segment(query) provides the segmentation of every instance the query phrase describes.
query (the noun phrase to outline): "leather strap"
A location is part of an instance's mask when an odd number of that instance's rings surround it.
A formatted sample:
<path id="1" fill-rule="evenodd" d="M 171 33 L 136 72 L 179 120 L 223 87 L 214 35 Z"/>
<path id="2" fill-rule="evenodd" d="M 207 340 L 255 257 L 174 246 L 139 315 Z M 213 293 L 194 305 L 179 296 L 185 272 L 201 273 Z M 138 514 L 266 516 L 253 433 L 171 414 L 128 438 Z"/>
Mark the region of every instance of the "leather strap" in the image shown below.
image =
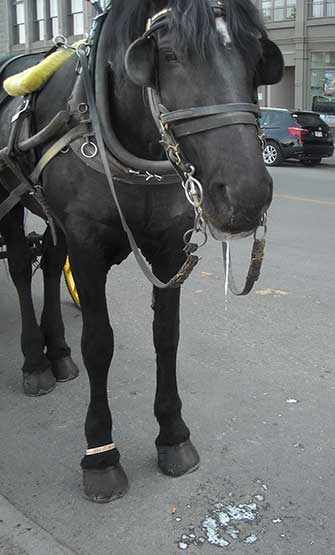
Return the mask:
<path id="1" fill-rule="evenodd" d="M 228 281 L 229 287 L 232 293 L 236 296 L 245 296 L 249 294 L 253 288 L 257 280 L 259 279 L 263 261 L 266 242 L 264 236 L 262 239 L 258 239 L 255 237 L 252 250 L 250 264 L 244 287 L 242 290 L 238 290 L 233 274 L 231 269 L 228 277 Z M 227 243 L 223 241 L 222 246 L 223 254 L 223 258 L 225 261 L 227 254 Z M 232 264 L 230 259 L 230 269 Z M 229 254 L 229 259 L 230 257 L 230 252 Z"/>
<path id="2" fill-rule="evenodd" d="M 87 124 L 83 123 L 68 131 L 65 135 L 48 149 L 41 158 L 28 179 L 23 173 L 17 162 L 12 160 L 5 152 L 5 148 L 1 153 L 2 162 L 4 167 L 8 167 L 21 183 L 14 190 L 10 192 L 9 196 L 0 204 L 0 222 L 21 200 L 22 196 L 30 192 L 34 193 L 34 188 L 32 184 L 37 184 L 42 172 L 50 161 L 66 146 L 73 140 L 88 133 L 88 128 Z"/>
<path id="3" fill-rule="evenodd" d="M 22 196 L 29 192 L 30 190 L 26 183 L 22 183 L 14 189 L 9 195 L 0 205 L 0 222 L 21 200 Z"/>
<path id="4" fill-rule="evenodd" d="M 159 106 L 161 113 L 160 118 L 163 124 L 168 123 L 166 124 L 182 120 L 187 120 L 221 114 L 229 114 L 239 112 L 243 112 L 252 113 L 258 116 L 261 114 L 258 105 L 250 103 L 227 103 L 229 104 L 225 104 L 197 107 L 193 107 L 186 109 L 181 109 L 173 111 L 167 111 L 165 107 L 161 105 Z"/>
<path id="5" fill-rule="evenodd" d="M 37 183 L 43 171 L 49 162 L 64 148 L 68 145 L 74 140 L 79 137 L 85 136 L 85 134 L 89 134 L 89 127 L 87 123 L 82 123 L 71 129 L 62 137 L 55 143 L 43 154 L 30 176 L 30 178 L 33 183 Z"/>
<path id="6" fill-rule="evenodd" d="M 210 130 L 227 126 L 239 125 L 241 124 L 258 126 L 253 114 L 249 113 L 234 113 L 230 114 L 218 114 L 197 120 L 181 123 L 174 125 L 173 130 L 175 137 L 178 138 L 195 134 Z"/>
<path id="7" fill-rule="evenodd" d="M 25 140 L 19 143 L 16 149 L 23 152 L 30 150 L 48 142 L 66 129 L 68 122 L 69 124 L 70 115 L 68 111 L 62 110 L 56 114 L 52 120 L 42 129 L 37 133 Z"/>

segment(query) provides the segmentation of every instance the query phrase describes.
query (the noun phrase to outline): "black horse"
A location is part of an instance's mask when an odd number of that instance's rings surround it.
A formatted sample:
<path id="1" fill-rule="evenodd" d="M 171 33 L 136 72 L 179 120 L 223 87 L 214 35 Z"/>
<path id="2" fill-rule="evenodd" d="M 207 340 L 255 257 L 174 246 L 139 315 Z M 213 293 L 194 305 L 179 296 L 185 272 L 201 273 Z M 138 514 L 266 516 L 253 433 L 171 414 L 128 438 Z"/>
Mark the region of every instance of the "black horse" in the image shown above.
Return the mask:
<path id="1" fill-rule="evenodd" d="M 132 175 L 139 176 L 149 159 L 155 171 L 148 173 L 145 185 L 121 178 L 115 182 L 117 196 L 128 224 L 143 254 L 160 280 L 167 282 L 185 262 L 183 235 L 194 226 L 194 211 L 185 197 L 178 173 L 171 183 L 160 178 L 155 168 L 166 168 L 165 154 L 145 91 L 148 86 L 171 113 L 193 107 L 211 107 L 209 118 L 202 119 L 202 129 L 195 129 L 198 120 L 187 121 L 192 131 L 183 133 L 174 122 L 182 155 L 195 169 L 195 178 L 204 185 L 200 213 L 215 237 L 220 238 L 227 234 L 248 234 L 257 228 L 272 199 L 272 181 L 263 163 L 255 113 L 255 100 L 258 85 L 277 82 L 281 78 L 283 63 L 280 52 L 268 39 L 258 12 L 250 0 L 227 0 L 215 2 L 206 0 L 115 0 L 105 20 L 95 56 L 96 100 L 106 139 L 112 128 L 128 157 Z M 128 486 L 126 476 L 120 464 L 120 455 L 112 440 L 112 420 L 107 397 L 107 377 L 114 350 L 113 333 L 108 316 L 105 293 L 106 276 L 111 266 L 121 263 L 132 250 L 105 176 L 73 148 L 56 155 L 43 172 L 44 197 L 57 225 L 58 244 L 53 246 L 49 229 L 45 237 L 46 252 L 42 266 L 45 276 L 45 305 L 40 328 L 36 322 L 31 301 L 30 284 L 31 275 L 25 247 L 21 207 L 17 207 L 0 224 L 0 229 L 8 245 L 9 267 L 21 301 L 23 328 L 24 373 L 27 393 L 47 392 L 55 383 L 49 366 L 65 380 L 76 374 L 65 339 L 59 306 L 59 282 L 67 244 L 80 297 L 83 318 L 82 353 L 89 377 L 91 393 L 85 428 L 88 448 L 82 463 L 86 496 L 95 501 L 105 502 L 124 494 Z M 155 286 L 153 292 L 153 334 L 157 360 L 157 386 L 154 410 L 160 428 L 156 441 L 159 468 L 168 475 L 178 476 L 197 468 L 199 455 L 190 440 L 190 432 L 182 417 L 176 377 L 176 359 L 179 336 L 179 311 L 180 287 L 162 289 Z M 76 88 L 78 60 L 71 60 L 55 75 L 39 94 L 36 101 L 35 124 L 37 130 L 43 128 L 57 113 L 80 100 L 81 112 L 86 112 L 87 106 Z M 7 144 L 10 118 L 17 108 L 18 101 L 12 100 L 2 112 L 0 121 L 3 145 Z M 171 157 L 176 167 L 180 161 L 174 150 Z"/>

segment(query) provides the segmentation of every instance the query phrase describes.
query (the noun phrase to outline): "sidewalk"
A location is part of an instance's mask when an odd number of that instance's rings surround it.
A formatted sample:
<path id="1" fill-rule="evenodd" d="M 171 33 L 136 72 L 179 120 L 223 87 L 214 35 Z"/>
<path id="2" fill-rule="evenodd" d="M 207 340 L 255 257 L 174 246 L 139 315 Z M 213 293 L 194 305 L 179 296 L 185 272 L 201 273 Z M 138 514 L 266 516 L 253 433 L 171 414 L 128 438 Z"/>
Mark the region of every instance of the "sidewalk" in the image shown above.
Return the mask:
<path id="1" fill-rule="evenodd" d="M 32 521 L 19 511 L 4 497 L 0 495 L 0 551 L 1 555 L 74 555 L 73 551 L 64 546 L 56 540 L 47 532 Z"/>

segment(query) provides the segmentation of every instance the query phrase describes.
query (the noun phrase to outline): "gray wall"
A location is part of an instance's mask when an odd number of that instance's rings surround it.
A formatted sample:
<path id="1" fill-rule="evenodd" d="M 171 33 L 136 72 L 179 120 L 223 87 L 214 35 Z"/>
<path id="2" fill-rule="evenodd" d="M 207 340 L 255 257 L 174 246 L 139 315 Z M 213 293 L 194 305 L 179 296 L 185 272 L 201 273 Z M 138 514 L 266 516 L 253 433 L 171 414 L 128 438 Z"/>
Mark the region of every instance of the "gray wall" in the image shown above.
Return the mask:
<path id="1" fill-rule="evenodd" d="M 268 96 L 267 101 L 268 105 L 277 107 L 282 108 L 295 109 L 295 67 L 286 67 L 284 73 L 282 81 L 278 84 L 269 87 L 268 92 Z"/>

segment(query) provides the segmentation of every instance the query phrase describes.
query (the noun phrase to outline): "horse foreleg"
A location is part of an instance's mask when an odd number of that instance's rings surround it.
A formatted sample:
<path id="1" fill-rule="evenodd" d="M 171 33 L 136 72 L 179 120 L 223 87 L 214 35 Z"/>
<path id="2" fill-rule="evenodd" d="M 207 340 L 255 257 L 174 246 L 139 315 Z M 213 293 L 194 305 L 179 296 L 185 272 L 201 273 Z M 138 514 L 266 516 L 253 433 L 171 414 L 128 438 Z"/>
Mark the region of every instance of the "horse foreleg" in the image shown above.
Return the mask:
<path id="1" fill-rule="evenodd" d="M 119 462 L 120 454 L 113 442 L 112 435 L 112 419 L 108 403 L 107 388 L 108 373 L 114 350 L 114 344 L 113 331 L 110 325 L 107 308 L 105 292 L 107 269 L 103 267 L 94 250 L 89 252 L 85 244 L 76 258 L 71 251 L 71 261 L 80 298 L 83 320 L 82 343 L 82 352 L 85 365 L 88 373 L 90 386 L 90 399 L 85 426 L 85 431 L 88 448 L 81 464 L 83 470 L 84 490 L 86 495 L 90 500 L 101 503 L 108 502 L 123 495 L 128 490 L 128 483 L 127 478 Z"/>
<path id="2" fill-rule="evenodd" d="M 37 322 L 32 299 L 31 286 L 32 273 L 31 254 L 25 238 L 23 220 L 23 208 L 17 207 L 3 220 L 1 228 L 7 247 L 7 251 L 9 271 L 17 291 L 20 304 L 22 324 L 21 339 L 21 346 L 24 357 L 23 374 L 23 388 L 26 395 L 35 396 L 46 394 L 55 387 L 56 381 L 50 367 L 50 363 L 44 353 L 44 339 L 39 326 Z"/>
<path id="3" fill-rule="evenodd" d="M 180 288 L 164 290 L 154 288 L 153 295 L 153 305 L 154 313 L 153 330 L 154 344 L 156 352 L 157 370 L 157 387 L 154 408 L 154 412 L 159 424 L 160 430 L 156 443 L 158 454 L 158 464 L 163 473 L 172 476 L 179 476 L 196 469 L 199 463 L 199 455 L 190 440 L 190 432 L 181 415 L 182 404 L 178 393 L 176 371 L 176 363 L 179 333 Z M 153 264 L 154 273 L 162 280 L 167 281 L 176 269 L 173 264 L 173 270 L 167 266 L 160 264 Z"/>
<path id="4" fill-rule="evenodd" d="M 79 375 L 79 370 L 72 360 L 70 349 L 65 340 L 65 331 L 61 313 L 60 292 L 60 282 L 67 252 L 65 237 L 61 230 L 57 229 L 57 245 L 54 247 L 49 226 L 44 234 L 43 243 L 43 256 L 41 262 L 41 267 L 43 272 L 44 284 L 44 303 L 41 321 L 41 325 L 47 350 L 46 354 L 51 363 L 52 370 L 57 381 L 64 382 L 75 378 Z"/>

